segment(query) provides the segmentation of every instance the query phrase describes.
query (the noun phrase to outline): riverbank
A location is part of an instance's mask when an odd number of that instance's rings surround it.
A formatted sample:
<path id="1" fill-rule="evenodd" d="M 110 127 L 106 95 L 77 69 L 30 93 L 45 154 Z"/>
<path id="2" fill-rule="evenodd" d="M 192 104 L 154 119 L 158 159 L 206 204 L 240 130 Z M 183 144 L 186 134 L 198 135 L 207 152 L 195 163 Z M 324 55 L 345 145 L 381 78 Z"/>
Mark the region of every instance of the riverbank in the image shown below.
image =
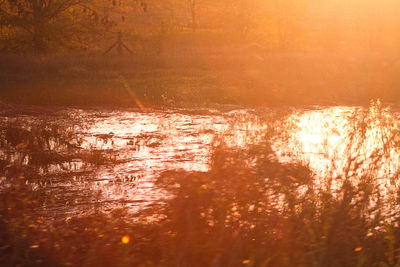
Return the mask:
<path id="1" fill-rule="evenodd" d="M 44 57 L 22 56 L 2 56 L 0 62 L 0 99 L 7 103 L 61 106 L 76 106 L 135 107 L 176 106 L 185 107 L 202 106 L 210 104 L 234 104 L 247 106 L 278 105 L 341 105 L 366 104 L 371 99 L 381 98 L 391 102 L 400 100 L 400 94 L 396 91 L 400 81 L 397 74 L 400 70 L 400 64 L 392 57 L 380 55 L 364 55 L 292 53 L 271 53 L 232 48 L 212 52 L 199 50 L 172 54 L 116 56 L 103 57 L 99 56 Z"/>

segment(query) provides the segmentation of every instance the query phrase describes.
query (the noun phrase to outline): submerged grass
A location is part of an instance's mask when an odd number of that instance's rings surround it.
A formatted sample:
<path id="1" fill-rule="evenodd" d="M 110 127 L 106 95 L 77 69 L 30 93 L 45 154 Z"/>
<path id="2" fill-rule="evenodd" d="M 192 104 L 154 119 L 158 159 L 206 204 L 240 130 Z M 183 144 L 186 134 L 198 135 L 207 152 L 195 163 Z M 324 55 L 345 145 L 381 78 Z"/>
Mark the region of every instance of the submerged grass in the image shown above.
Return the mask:
<path id="1" fill-rule="evenodd" d="M 271 138 L 280 132 L 266 132 L 263 142 L 234 150 L 224 144 L 223 140 L 216 142 L 208 172 L 167 171 L 161 174 L 155 184 L 170 196 L 133 215 L 124 209 L 116 209 L 111 212 L 98 211 L 88 215 L 65 217 L 53 217 L 36 211 L 43 209 L 44 192 L 32 189 L 26 182 L 26 178 L 9 171 L 11 160 L 6 158 L 2 167 L 2 180 L 9 186 L 3 186 L 0 195 L 0 261 L 9 266 L 21 265 L 72 266 L 309 266 L 398 266 L 400 241 L 399 191 L 397 183 L 392 183 L 391 194 L 385 194 L 375 173 L 361 168 L 361 161 L 367 160 L 371 171 L 385 152 L 398 145 L 400 139 L 398 131 L 392 131 L 377 154 L 372 153 L 368 159 L 363 159 L 354 149 L 350 149 L 348 169 L 335 175 L 323 177 L 322 183 L 308 167 L 296 162 L 281 163 L 271 148 Z M 379 105 L 362 115 L 353 116 L 355 136 L 364 136 L 365 131 L 379 122 L 387 126 L 389 122 L 385 116 L 375 116 L 384 112 Z M 26 143 L 20 134 L 13 134 L 2 144 L 10 151 L 32 151 L 19 144 Z M 387 179 L 398 181 L 398 172 L 394 172 Z M 56 131 L 48 135 L 38 135 L 53 138 L 61 133 Z M 282 121 L 272 122 L 282 126 Z M 353 142 L 352 147 L 361 147 Z M 52 201 L 47 195 L 45 201 Z M 43 150 L 49 150 L 45 144 Z"/>

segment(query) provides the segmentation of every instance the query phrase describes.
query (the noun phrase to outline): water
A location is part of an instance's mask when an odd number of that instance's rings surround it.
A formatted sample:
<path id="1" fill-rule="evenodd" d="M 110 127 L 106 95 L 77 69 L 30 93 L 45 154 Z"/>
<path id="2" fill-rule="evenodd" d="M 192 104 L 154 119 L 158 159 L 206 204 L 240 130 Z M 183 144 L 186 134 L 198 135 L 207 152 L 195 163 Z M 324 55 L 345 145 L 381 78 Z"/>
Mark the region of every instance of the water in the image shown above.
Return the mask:
<path id="1" fill-rule="evenodd" d="M 163 198 L 163 193 L 152 185 L 154 180 L 162 171 L 180 169 L 188 171 L 207 171 L 212 146 L 219 136 L 223 136 L 228 145 L 234 147 L 240 147 L 248 143 L 247 137 L 253 139 L 262 128 L 257 125 L 257 116 L 248 110 L 234 110 L 223 112 L 215 110 L 172 110 L 141 112 L 135 111 L 105 111 L 68 109 L 51 114 L 3 116 L 3 125 L 17 118 L 24 127 L 35 121 L 54 121 L 58 124 L 69 124 L 68 120 L 80 126 L 73 129 L 81 141 L 81 147 L 88 152 L 98 151 L 108 157 L 105 163 L 97 162 L 89 167 L 80 157 L 71 159 L 70 164 L 65 165 L 66 170 L 57 165 L 52 165 L 46 172 L 46 177 L 50 177 L 45 183 L 36 181 L 27 181 L 34 190 L 42 190 L 50 198 L 45 203 L 43 211 L 47 214 L 76 214 L 90 212 L 94 209 L 110 210 L 122 206 L 129 206 L 136 210 L 148 204 Z M 23 165 L 29 166 L 30 162 L 24 162 Z M 4 178 L 3 187 L 7 183 Z"/>
<path id="2" fill-rule="evenodd" d="M 348 154 L 360 153 L 366 160 L 362 162 L 364 170 L 368 170 L 372 163 L 367 160 L 378 151 L 385 151 L 380 168 L 373 170 L 381 177 L 389 177 L 395 174 L 399 167 L 397 141 L 397 112 L 375 106 L 364 112 L 358 107 L 315 107 L 308 109 L 235 109 L 225 111 L 210 109 L 189 110 L 117 111 L 108 111 L 67 109 L 51 114 L 12 115 L 4 112 L 1 123 L 5 125 L 16 118 L 26 127 L 31 121 L 54 121 L 60 124 L 66 124 L 72 121 L 80 127 L 74 127 L 75 134 L 82 140 L 80 145 L 87 153 L 97 151 L 103 156 L 93 164 L 86 164 L 82 157 L 72 158 L 62 169 L 57 163 L 41 173 L 48 178 L 40 180 L 29 179 L 25 182 L 35 190 L 40 191 L 44 199 L 42 207 L 38 212 L 47 215 L 69 216 L 89 213 L 99 209 L 109 211 L 119 207 L 129 207 L 133 212 L 168 196 L 154 186 L 154 179 L 164 170 L 208 171 L 213 146 L 222 141 L 232 149 L 244 148 L 250 144 L 256 144 L 265 140 L 265 133 L 271 129 L 275 131 L 272 147 L 280 161 L 299 161 L 308 166 L 320 177 L 331 175 L 338 177 L 345 171 L 349 162 Z M 387 191 L 394 191 L 399 185 L 387 178 L 383 183 Z M 6 178 L 1 178 L 1 185 L 3 189 L 8 186 Z M 365 124 L 354 125 L 354 115 Z M 394 142 L 386 152 L 385 147 L 387 142 Z M 353 135 L 360 129 L 362 134 Z M 24 165 L 29 166 L 30 162 L 23 162 Z"/>

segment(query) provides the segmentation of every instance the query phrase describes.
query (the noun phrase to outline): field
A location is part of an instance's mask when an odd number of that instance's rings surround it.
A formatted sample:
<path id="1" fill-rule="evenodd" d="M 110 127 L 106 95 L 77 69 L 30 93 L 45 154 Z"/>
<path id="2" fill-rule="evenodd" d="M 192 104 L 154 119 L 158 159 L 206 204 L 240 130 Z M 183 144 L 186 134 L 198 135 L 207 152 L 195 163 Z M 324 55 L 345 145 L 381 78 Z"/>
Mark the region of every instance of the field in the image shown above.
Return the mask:
<path id="1" fill-rule="evenodd" d="M 223 48 L 204 47 L 192 48 L 179 47 L 156 53 L 140 53 L 133 55 L 87 56 L 2 56 L 0 62 L 0 99 L 4 102 L 47 105 L 80 106 L 137 107 L 141 105 L 146 107 L 169 106 L 205 106 L 217 103 L 249 106 L 306 105 L 352 105 L 357 104 L 368 105 L 370 100 L 379 98 L 391 103 L 398 101 L 399 72 L 400 66 L 397 56 L 389 54 L 344 53 L 279 52 L 269 51 L 256 45 L 242 45 Z"/>

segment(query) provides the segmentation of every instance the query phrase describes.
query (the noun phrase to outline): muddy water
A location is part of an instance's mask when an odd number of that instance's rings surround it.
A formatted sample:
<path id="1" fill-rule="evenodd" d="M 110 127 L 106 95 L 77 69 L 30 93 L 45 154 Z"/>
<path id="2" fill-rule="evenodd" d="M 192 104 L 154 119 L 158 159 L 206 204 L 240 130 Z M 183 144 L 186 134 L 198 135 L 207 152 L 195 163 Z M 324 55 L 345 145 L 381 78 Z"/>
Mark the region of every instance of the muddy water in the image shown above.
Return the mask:
<path id="1" fill-rule="evenodd" d="M 374 107 L 363 111 L 357 107 L 315 107 L 310 109 L 260 109 L 255 110 L 233 109 L 226 111 L 209 109 L 193 110 L 131 111 L 106 111 L 70 109 L 57 112 L 54 118 L 62 124 L 72 117 L 82 125 L 76 133 L 83 140 L 81 147 L 88 151 L 98 151 L 110 157 L 110 162 L 96 164 L 88 167 L 79 159 L 73 159 L 68 166 L 69 178 L 57 175 L 61 170 L 54 166 L 52 177 L 45 182 L 27 181 L 34 190 L 41 190 L 45 197 L 50 199 L 44 202 L 42 213 L 64 216 L 91 212 L 98 209 L 106 211 L 121 207 L 129 207 L 135 211 L 166 196 L 152 184 L 155 177 L 165 170 L 180 169 L 191 171 L 208 171 L 213 144 L 221 140 L 232 149 L 241 148 L 264 140 L 264 134 L 273 126 L 276 133 L 273 139 L 273 150 L 281 161 L 301 161 L 312 169 L 318 176 L 339 175 L 343 172 L 349 162 L 348 154 L 360 153 L 366 160 L 362 163 L 365 171 L 371 166 L 367 159 L 377 151 L 386 151 L 379 168 L 373 170 L 381 177 L 393 175 L 399 169 L 398 150 L 395 144 L 397 125 L 397 113 L 392 110 Z M 22 120 L 29 121 L 44 119 L 39 115 L 18 115 Z M 385 181 L 386 187 L 393 191 L 399 186 L 389 180 Z M 395 141 L 388 150 L 384 147 L 389 140 Z M 2 117 L 3 123 L 12 118 L 9 114 Z M 6 187 L 6 180 L 2 179 L 1 185 Z M 354 135 L 360 128 L 362 133 Z M 354 123 L 354 119 L 363 123 Z"/>

